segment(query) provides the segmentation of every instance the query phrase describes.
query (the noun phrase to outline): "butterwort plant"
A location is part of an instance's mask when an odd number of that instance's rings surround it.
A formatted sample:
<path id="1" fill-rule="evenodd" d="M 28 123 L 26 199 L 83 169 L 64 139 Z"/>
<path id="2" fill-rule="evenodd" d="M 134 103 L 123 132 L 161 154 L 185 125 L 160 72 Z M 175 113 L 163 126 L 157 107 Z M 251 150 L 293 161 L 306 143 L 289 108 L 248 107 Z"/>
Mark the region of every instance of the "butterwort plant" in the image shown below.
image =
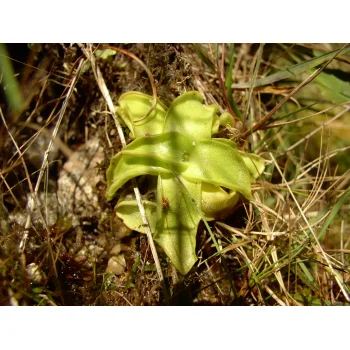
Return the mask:
<path id="1" fill-rule="evenodd" d="M 254 154 L 249 154 L 238 150 L 234 141 L 222 138 L 212 138 L 218 132 L 220 125 L 233 124 L 233 117 L 227 113 L 219 114 L 219 107 L 215 105 L 204 105 L 202 96 L 196 91 L 187 92 L 175 99 L 168 108 L 159 100 L 151 113 L 147 115 L 152 105 L 153 97 L 139 92 L 130 91 L 120 96 L 118 103 L 117 113 L 130 130 L 130 137 L 133 141 L 112 157 L 107 172 L 107 200 L 111 200 L 128 181 L 137 176 L 145 175 L 153 177 L 154 181 L 149 181 L 149 190 L 142 200 L 154 239 L 162 248 L 180 273 L 187 274 L 196 262 L 196 234 L 200 220 L 209 220 L 221 219 L 232 213 L 240 195 L 248 199 L 252 198 L 251 185 L 264 169 L 264 159 Z M 130 229 L 145 233 L 145 230 L 136 200 L 125 195 L 122 191 L 116 207 L 116 213 Z"/>

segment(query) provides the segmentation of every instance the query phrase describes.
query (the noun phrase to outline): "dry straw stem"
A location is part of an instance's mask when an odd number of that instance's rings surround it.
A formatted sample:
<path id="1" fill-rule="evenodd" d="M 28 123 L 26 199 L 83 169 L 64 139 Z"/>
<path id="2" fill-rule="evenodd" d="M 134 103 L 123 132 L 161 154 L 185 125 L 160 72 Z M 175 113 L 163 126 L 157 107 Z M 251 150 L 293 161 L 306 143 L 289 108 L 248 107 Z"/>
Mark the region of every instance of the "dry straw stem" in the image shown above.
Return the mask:
<path id="1" fill-rule="evenodd" d="M 90 60 L 91 64 L 95 77 L 97 83 L 103 96 L 107 103 L 109 110 L 112 115 L 115 122 L 120 139 L 123 147 L 126 146 L 125 136 L 124 135 L 120 124 L 116 116 L 113 103 L 99 67 L 97 66 L 95 58 L 92 51 L 92 45 L 88 43 L 86 47 L 80 43 L 79 45 L 86 57 Z M 153 258 L 155 262 L 156 268 L 160 282 L 162 286 L 166 301 L 168 303 L 168 295 L 160 263 L 155 245 L 153 239 L 152 235 L 146 214 L 142 201 L 141 195 L 135 180 L 133 180 L 133 187 L 135 195 L 146 232 L 148 240 L 151 250 Z M 151 109 L 146 116 L 141 119 L 143 119 L 148 116 L 148 114 L 154 109 Z M 137 59 L 138 63 L 141 60 Z M 113 47 L 109 48 L 117 49 Z M 145 67 L 144 64 L 141 66 Z"/>

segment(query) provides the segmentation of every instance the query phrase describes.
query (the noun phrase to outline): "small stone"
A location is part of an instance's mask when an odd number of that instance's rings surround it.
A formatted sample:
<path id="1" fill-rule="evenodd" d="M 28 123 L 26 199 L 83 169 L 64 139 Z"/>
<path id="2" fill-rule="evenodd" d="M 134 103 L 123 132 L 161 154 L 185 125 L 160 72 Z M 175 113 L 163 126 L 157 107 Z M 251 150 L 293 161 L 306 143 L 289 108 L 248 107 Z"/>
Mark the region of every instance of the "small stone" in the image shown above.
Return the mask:
<path id="1" fill-rule="evenodd" d="M 57 197 L 61 206 L 65 211 L 68 217 L 72 220 L 73 226 L 80 225 L 79 218 L 84 217 L 88 218 L 101 215 L 101 207 L 98 201 L 98 192 L 95 185 L 102 180 L 102 176 L 97 172 L 96 165 L 104 160 L 104 156 L 103 149 L 98 138 L 96 137 L 91 139 L 71 155 L 63 167 L 59 175 Z"/>
<path id="2" fill-rule="evenodd" d="M 96 256 L 100 255 L 103 251 L 103 248 L 101 247 L 99 247 L 95 245 L 90 245 L 88 248 L 91 253 Z"/>
<path id="3" fill-rule="evenodd" d="M 26 269 L 28 276 L 32 282 L 37 283 L 41 283 L 43 279 L 43 276 L 42 272 L 37 264 L 33 263 L 32 263 L 28 265 Z"/>
<path id="4" fill-rule="evenodd" d="M 123 274 L 126 266 L 126 263 L 124 255 L 117 255 L 119 256 L 114 256 L 109 259 L 107 268 L 106 269 L 106 273 L 108 273 L 110 272 L 116 275 L 120 275 Z"/>

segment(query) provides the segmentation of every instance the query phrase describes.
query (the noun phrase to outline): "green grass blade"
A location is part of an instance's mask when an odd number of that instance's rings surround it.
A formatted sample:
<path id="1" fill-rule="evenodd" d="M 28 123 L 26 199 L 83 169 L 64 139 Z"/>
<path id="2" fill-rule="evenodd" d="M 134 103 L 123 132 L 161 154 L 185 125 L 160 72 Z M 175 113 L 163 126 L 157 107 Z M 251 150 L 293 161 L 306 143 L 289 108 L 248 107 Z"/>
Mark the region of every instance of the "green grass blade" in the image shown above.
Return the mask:
<path id="1" fill-rule="evenodd" d="M 198 56 L 203 62 L 206 65 L 214 72 L 216 72 L 215 66 L 212 61 L 211 61 L 207 52 L 203 46 L 199 44 L 195 44 L 191 47 L 193 47 L 193 49 Z"/>
<path id="2" fill-rule="evenodd" d="M 315 67 L 331 59 L 335 55 L 337 54 L 339 50 L 333 51 L 311 59 L 307 61 L 299 63 L 288 68 L 275 73 L 263 78 L 256 80 L 254 84 L 253 88 L 266 85 L 269 85 L 282 80 L 289 78 L 293 78 L 297 75 Z M 233 89 L 245 89 L 250 87 L 251 82 L 242 83 L 234 84 L 232 86 Z M 350 53 L 350 47 L 346 47 L 348 48 L 343 49 L 342 54 Z"/>
<path id="3" fill-rule="evenodd" d="M 350 86 L 349 81 L 344 81 L 336 77 L 335 75 L 326 73 L 327 72 L 321 72 L 318 77 L 315 78 L 315 82 L 316 82 L 320 90 L 321 90 L 322 96 L 326 101 L 329 101 L 334 104 L 340 104 L 346 102 L 350 102 Z"/>
<path id="4" fill-rule="evenodd" d="M 319 289 L 315 280 L 313 276 L 309 270 L 306 266 L 304 262 L 303 262 L 299 259 L 297 259 L 297 261 L 304 275 L 304 277 L 303 281 L 311 288 L 315 291 L 318 291 Z M 298 276 L 301 277 L 299 272 Z"/>
<path id="5" fill-rule="evenodd" d="M 23 108 L 23 99 L 22 95 L 17 79 L 16 79 L 12 64 L 7 52 L 6 45 L 0 42 L 0 73 L 2 77 L 2 83 L 4 90 L 10 109 L 16 112 L 21 112 Z"/>
<path id="6" fill-rule="evenodd" d="M 299 294 L 292 294 L 292 297 L 296 300 L 301 303 L 303 303 L 304 306 L 330 306 L 332 305 L 329 301 L 318 298 L 313 298 L 305 295 Z M 347 304 L 340 303 L 336 303 L 336 305 L 345 305 Z"/>
<path id="7" fill-rule="evenodd" d="M 350 188 L 348 188 L 346 192 L 342 195 L 334 205 L 330 213 L 324 223 L 318 234 L 318 238 L 319 240 L 323 240 L 325 236 L 326 231 L 329 225 L 333 220 L 342 206 L 350 195 Z"/>
<path id="8" fill-rule="evenodd" d="M 225 83 L 225 85 L 227 92 L 228 100 L 232 109 L 238 118 L 242 120 L 242 116 L 240 111 L 237 106 L 233 98 L 232 93 L 233 70 L 234 58 L 234 44 L 230 44 L 229 60 L 229 64 L 227 68 Z"/>
<path id="9" fill-rule="evenodd" d="M 245 114 L 243 119 L 246 120 L 249 114 L 250 102 L 255 84 L 257 80 L 257 76 L 260 66 L 263 52 L 264 46 L 266 44 L 260 44 L 259 46 L 257 60 L 254 69 L 253 76 L 249 85 L 249 88 L 248 99 Z M 249 125 L 250 129 L 252 127 L 251 118 L 249 120 Z"/>

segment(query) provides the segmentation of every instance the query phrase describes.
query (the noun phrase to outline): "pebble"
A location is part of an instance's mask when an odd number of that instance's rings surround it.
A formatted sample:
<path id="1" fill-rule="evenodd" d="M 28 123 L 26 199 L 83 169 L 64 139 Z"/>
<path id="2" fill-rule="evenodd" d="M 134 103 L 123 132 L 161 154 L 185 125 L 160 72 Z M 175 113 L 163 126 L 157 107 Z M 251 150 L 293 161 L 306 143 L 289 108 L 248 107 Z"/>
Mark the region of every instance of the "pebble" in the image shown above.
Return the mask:
<path id="1" fill-rule="evenodd" d="M 126 263 L 124 255 L 117 255 L 119 256 L 114 256 L 109 259 L 107 268 L 106 269 L 106 273 L 108 273 L 110 272 L 116 275 L 120 275 L 124 273 L 126 267 Z"/>
<path id="2" fill-rule="evenodd" d="M 34 263 L 32 263 L 27 266 L 26 271 L 30 280 L 35 283 L 41 283 L 43 280 L 43 274 L 38 265 Z"/>

